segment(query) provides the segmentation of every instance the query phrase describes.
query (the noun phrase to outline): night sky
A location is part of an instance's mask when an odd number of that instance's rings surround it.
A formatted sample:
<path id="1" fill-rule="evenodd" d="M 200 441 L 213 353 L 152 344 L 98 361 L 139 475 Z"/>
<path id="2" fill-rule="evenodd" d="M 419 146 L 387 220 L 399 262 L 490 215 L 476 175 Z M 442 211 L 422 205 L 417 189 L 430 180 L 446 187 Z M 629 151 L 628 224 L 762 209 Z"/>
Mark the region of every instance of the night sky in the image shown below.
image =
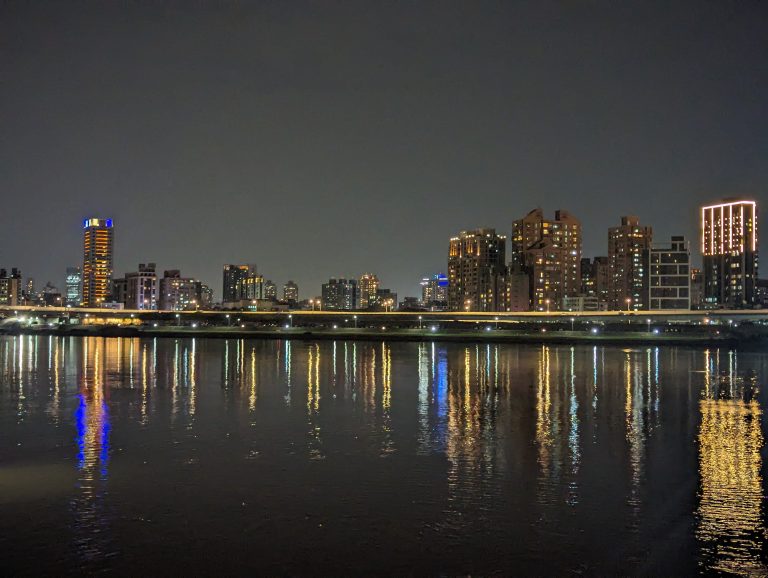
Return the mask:
<path id="1" fill-rule="evenodd" d="M 0 189 L 2 196 L 0 267 L 18 266 L 41 286 L 47 279 L 62 288 L 65 266 L 81 264 L 81 221 L 85 216 L 112 217 L 116 224 L 116 275 L 135 269 L 139 262 L 156 262 L 160 270 L 177 268 L 210 284 L 220 300 L 223 263 L 252 262 L 281 288 L 290 277 L 299 283 L 302 298 L 320 294 L 320 284 L 331 276 L 356 276 L 369 270 L 400 295 L 417 295 L 420 277 L 446 268 L 448 238 L 462 229 L 490 226 L 509 236 L 512 221 L 540 205 L 548 216 L 561 207 L 583 221 L 585 256 L 607 253 L 607 229 L 628 213 L 653 226 L 657 242 L 676 234 L 689 235 L 698 254 L 698 204 L 727 196 L 748 195 L 766 207 L 768 184 L 768 2 L 361 2 L 87 2 L 0 2 Z"/>

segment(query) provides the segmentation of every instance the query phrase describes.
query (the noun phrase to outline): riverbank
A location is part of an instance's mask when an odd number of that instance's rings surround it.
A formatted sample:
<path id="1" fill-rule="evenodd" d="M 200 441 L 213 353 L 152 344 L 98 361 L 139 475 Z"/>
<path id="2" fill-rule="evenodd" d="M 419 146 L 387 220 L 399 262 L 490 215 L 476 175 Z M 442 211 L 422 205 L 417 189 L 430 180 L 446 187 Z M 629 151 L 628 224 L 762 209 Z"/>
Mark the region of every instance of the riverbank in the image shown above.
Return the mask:
<path id="1" fill-rule="evenodd" d="M 430 328 L 417 329 L 347 328 L 268 327 L 256 328 L 209 326 L 200 327 L 182 326 L 121 326 L 99 325 L 23 326 L 17 325 L 2 327 L 0 334 L 125 337 L 160 338 L 273 339 L 310 340 L 392 341 L 484 342 L 511 343 L 556 344 L 675 345 L 731 347 L 757 344 L 755 337 L 717 331 L 708 334 L 665 331 L 657 333 L 640 331 L 614 331 L 516 330 L 490 328 L 483 330 L 434 330 Z"/>

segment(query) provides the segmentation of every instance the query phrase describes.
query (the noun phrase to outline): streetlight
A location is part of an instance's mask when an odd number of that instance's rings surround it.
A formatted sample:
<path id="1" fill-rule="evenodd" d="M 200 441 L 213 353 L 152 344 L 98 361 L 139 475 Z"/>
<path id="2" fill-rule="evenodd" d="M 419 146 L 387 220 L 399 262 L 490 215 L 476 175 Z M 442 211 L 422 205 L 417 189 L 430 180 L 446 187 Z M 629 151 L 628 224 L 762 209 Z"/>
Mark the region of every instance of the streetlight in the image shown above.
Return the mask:
<path id="1" fill-rule="evenodd" d="M 293 326 L 292 314 L 291 314 L 287 317 L 289 317 L 289 322 L 291 329 Z"/>
<path id="2" fill-rule="evenodd" d="M 574 329 L 574 326 L 575 318 L 571 317 L 570 322 L 571 320 L 571 330 L 573 333 Z"/>
<path id="3" fill-rule="evenodd" d="M 312 308 L 312 311 L 315 311 L 315 301 L 314 299 L 310 299 L 309 302 Z"/>
<path id="4" fill-rule="evenodd" d="M 631 297 L 627 297 L 625 300 L 627 304 L 627 309 L 628 313 L 630 311 L 630 307 L 632 302 L 632 298 Z"/>
<path id="5" fill-rule="evenodd" d="M 471 301 L 470 299 L 466 299 L 465 302 L 465 311 L 468 312 L 470 311 Z"/>
<path id="6" fill-rule="evenodd" d="M 549 313 L 550 313 L 550 299 L 548 298 L 546 299 L 545 300 L 546 308 L 546 312 Z"/>
<path id="7" fill-rule="evenodd" d="M 176 319 L 177 321 L 177 325 L 181 324 L 180 323 L 179 318 L 180 320 L 180 314 L 176 313 L 178 314 L 175 314 Z"/>
<path id="8" fill-rule="evenodd" d="M 421 315 L 418 317 L 419 323 L 419 328 L 421 331 L 422 327 L 422 319 L 423 319 Z"/>
<path id="9" fill-rule="evenodd" d="M 226 314 L 226 317 L 228 326 L 231 326 L 230 315 L 228 314 Z"/>
<path id="10" fill-rule="evenodd" d="M 647 322 L 648 331 L 650 334 L 651 328 L 650 330 L 651 319 L 649 318 L 648 317 Z"/>
<path id="11" fill-rule="evenodd" d="M 495 327 L 496 331 L 498 329 L 498 325 L 499 317 L 497 316 L 493 319 L 495 319 Z"/>
<path id="12" fill-rule="evenodd" d="M 358 316 L 356 315 L 354 315 L 354 327 L 356 330 L 357 326 L 357 322 Z"/>

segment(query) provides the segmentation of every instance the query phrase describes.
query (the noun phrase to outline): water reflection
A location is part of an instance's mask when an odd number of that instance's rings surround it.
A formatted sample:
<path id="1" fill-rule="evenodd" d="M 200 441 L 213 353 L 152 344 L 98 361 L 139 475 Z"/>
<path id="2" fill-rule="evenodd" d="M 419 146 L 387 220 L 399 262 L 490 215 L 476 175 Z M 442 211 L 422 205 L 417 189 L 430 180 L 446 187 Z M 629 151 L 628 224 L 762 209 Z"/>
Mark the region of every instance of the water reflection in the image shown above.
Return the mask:
<path id="1" fill-rule="evenodd" d="M 757 375 L 739 375 L 736 353 L 728 352 L 727 365 L 721 370 L 719 350 L 706 354 L 705 379 L 700 403 L 701 421 L 698 438 L 700 479 L 697 535 L 702 545 L 701 567 L 720 572 L 747 575 L 765 575 L 768 571 L 764 558 L 766 536 L 763 507 L 763 490 L 761 450 L 764 442 L 761 426 L 761 409 L 757 398 Z"/>
<path id="2" fill-rule="evenodd" d="M 114 340 L 105 344 L 104 338 L 86 338 L 82 348 L 83 354 L 77 399 L 77 406 L 74 416 L 76 435 L 78 479 L 78 491 L 74 494 L 71 505 L 74 516 L 74 541 L 78 552 L 86 564 L 96 564 L 101 562 L 106 554 L 110 553 L 109 515 L 107 501 L 107 483 L 110 454 L 110 416 L 108 404 L 109 390 L 105 387 L 104 378 L 107 370 L 105 366 L 106 350 L 115 344 Z M 120 351 L 115 358 L 110 350 L 109 360 L 121 364 Z"/>
<path id="3" fill-rule="evenodd" d="M 560 556 L 587 557 L 583 536 L 614 534 L 618 551 L 636 561 L 659 527 L 658 521 L 695 528 L 688 536 L 702 572 L 765 573 L 762 385 L 768 357 L 725 350 L 691 350 L 670 348 L 524 347 L 487 344 L 356 342 L 292 342 L 245 340 L 0 337 L 0 451 L 7 456 L 18 439 L 27 444 L 65 430 L 66 452 L 61 458 L 76 478 L 76 487 L 68 489 L 69 520 L 58 527 L 90 570 L 100 568 L 105 556 L 116 552 L 115 479 L 118 463 L 125 468 L 119 491 L 130 495 L 135 464 L 125 461 L 145 445 L 166 458 L 156 465 L 178 487 L 219 475 L 234 479 L 250 474 L 241 463 L 259 464 L 271 492 L 288 482 L 275 473 L 297 465 L 281 461 L 268 464 L 268 455 L 303 461 L 324 471 L 342 493 L 363 492 L 377 482 L 352 487 L 349 467 L 379 463 L 398 469 L 396 478 L 387 478 L 386 494 L 402 495 L 428 487 L 424 527 L 453 542 L 495 530 L 537 552 L 559 540 Z M 668 496 L 670 479 L 680 488 L 699 486 L 696 494 Z M 116 434 L 128 457 L 112 449 Z M 195 477 L 179 465 L 191 463 L 194 456 Z"/>

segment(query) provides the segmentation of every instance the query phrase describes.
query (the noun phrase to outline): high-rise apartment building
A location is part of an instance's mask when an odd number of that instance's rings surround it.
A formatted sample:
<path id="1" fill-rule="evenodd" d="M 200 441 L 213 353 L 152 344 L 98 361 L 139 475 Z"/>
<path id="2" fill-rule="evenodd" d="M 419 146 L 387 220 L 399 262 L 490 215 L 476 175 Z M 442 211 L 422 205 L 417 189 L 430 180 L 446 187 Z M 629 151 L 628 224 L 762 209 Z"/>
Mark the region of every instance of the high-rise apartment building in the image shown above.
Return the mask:
<path id="1" fill-rule="evenodd" d="M 755 201 L 741 200 L 729 200 L 701 208 L 701 246 L 703 257 L 704 289 L 705 307 L 743 308 L 755 306 L 756 300 L 756 284 L 758 272 L 757 227 L 757 209 Z"/>
<path id="2" fill-rule="evenodd" d="M 5 269 L 0 269 L 0 305 L 13 306 L 22 305 L 23 296 L 21 271 L 16 268 L 12 268 L 10 277 Z"/>
<path id="3" fill-rule="evenodd" d="M 67 307 L 79 307 L 82 302 L 82 272 L 80 267 L 67 267 L 65 281 L 65 302 Z"/>
<path id="4" fill-rule="evenodd" d="M 608 255 L 610 271 L 610 280 L 608 300 L 610 310 L 642 310 L 648 308 L 647 273 L 643 257 L 645 251 L 650 249 L 652 241 L 652 227 L 640 225 L 638 216 L 623 216 L 621 220 L 621 226 L 609 228 L 608 239 Z"/>
<path id="5" fill-rule="evenodd" d="M 181 311 L 188 310 L 195 310 L 199 308 L 206 308 L 203 298 L 202 292 L 203 284 L 192 278 L 181 277 L 179 270 L 165 270 L 162 278 L 159 279 L 159 308 L 162 310 Z"/>
<path id="6" fill-rule="evenodd" d="M 158 308 L 158 287 L 155 263 L 142 264 L 139 264 L 138 271 L 125 274 L 126 290 L 126 295 L 124 303 L 125 307 L 129 309 L 133 309 L 154 310 Z"/>
<path id="7" fill-rule="evenodd" d="M 322 301 L 323 309 L 328 310 L 351 310 L 355 309 L 358 301 L 358 292 L 357 281 L 353 279 L 335 278 L 331 278 L 328 282 L 322 285 Z"/>
<path id="8" fill-rule="evenodd" d="M 299 289 L 297 284 L 294 281 L 290 280 L 283 286 L 283 300 L 290 304 L 294 304 L 298 303 L 299 299 Z"/>
<path id="9" fill-rule="evenodd" d="M 113 221 L 109 219 L 88 218 L 83 221 L 84 237 L 83 248 L 84 252 L 82 289 L 83 295 L 83 305 L 87 307 L 99 307 L 110 298 L 113 272 L 113 250 L 114 236 Z"/>
<path id="10" fill-rule="evenodd" d="M 258 274 L 256 265 L 251 264 L 237 265 L 229 264 L 224 266 L 223 279 L 223 286 L 222 301 L 226 303 L 238 302 L 245 300 L 264 299 L 264 277 Z"/>
<path id="11" fill-rule="evenodd" d="M 423 306 L 430 308 L 443 308 L 447 306 L 448 296 L 448 288 L 449 284 L 447 276 L 441 273 L 437 273 L 430 277 L 423 278 L 420 283 L 422 292 L 421 297 L 421 302 Z"/>
<path id="12" fill-rule="evenodd" d="M 541 209 L 535 209 L 521 219 L 515 221 L 512 226 L 511 249 L 511 264 L 513 269 L 525 272 L 529 276 L 531 308 L 537 311 L 557 310 L 561 308 L 563 297 L 580 294 L 581 286 L 581 275 L 580 271 L 582 246 L 581 224 L 579 220 L 565 210 L 556 210 L 554 219 L 545 219 Z"/>
<path id="13" fill-rule="evenodd" d="M 505 260 L 506 238 L 502 235 L 498 235 L 492 227 L 460 232 L 459 236 L 451 238 L 449 247 L 448 270 L 448 304 L 450 309 L 456 311 L 493 311 L 498 309 L 497 277 L 504 274 L 506 269 Z"/>
<path id="14" fill-rule="evenodd" d="M 380 283 L 379 280 L 375 274 L 365 273 L 360 278 L 358 283 L 359 301 L 359 308 L 363 310 L 374 307 L 378 304 L 377 292 L 380 287 Z"/>
<path id="15" fill-rule="evenodd" d="M 607 256 L 597 256 L 592 259 L 586 258 L 581 258 L 581 294 L 586 297 L 595 297 L 597 300 L 598 308 L 607 309 L 610 280 L 610 270 L 609 261 Z"/>
<path id="16" fill-rule="evenodd" d="M 681 236 L 673 236 L 669 244 L 653 244 L 644 254 L 648 296 L 646 302 L 649 310 L 668 310 L 673 309 L 688 310 L 692 307 L 690 299 L 691 293 L 690 254 L 689 243 Z"/>

